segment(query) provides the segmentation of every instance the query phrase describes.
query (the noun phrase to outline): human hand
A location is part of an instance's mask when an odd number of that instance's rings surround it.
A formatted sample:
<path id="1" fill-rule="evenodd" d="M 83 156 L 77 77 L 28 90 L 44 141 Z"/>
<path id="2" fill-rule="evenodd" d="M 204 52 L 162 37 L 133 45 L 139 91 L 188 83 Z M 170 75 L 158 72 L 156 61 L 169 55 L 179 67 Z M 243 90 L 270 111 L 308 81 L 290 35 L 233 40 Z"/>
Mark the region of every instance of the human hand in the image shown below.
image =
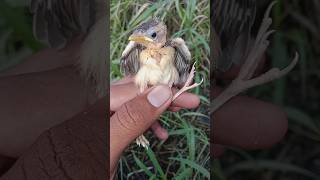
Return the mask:
<path id="1" fill-rule="evenodd" d="M 107 170 L 105 163 L 107 159 L 107 125 L 106 121 L 107 111 L 106 107 L 107 103 L 106 98 L 104 98 L 97 101 L 97 102 L 68 120 L 43 132 L 32 145 L 28 150 L 24 151 L 17 161 L 14 164 L 0 179 L 5 180 L 30 179 L 52 179 L 53 176 L 57 179 L 64 179 L 91 180 L 105 179 Z"/>
<path id="2" fill-rule="evenodd" d="M 226 146 L 237 147 L 250 150 L 251 149 L 262 149 L 267 148 L 275 144 L 281 140 L 287 131 L 288 124 L 286 115 L 280 107 L 273 104 L 245 96 L 240 96 L 240 95 L 233 98 L 225 104 L 213 114 L 211 118 L 212 120 L 213 133 L 210 139 L 212 144 L 211 152 L 216 157 L 222 155 Z M 219 74 L 218 79 L 223 80 L 229 80 L 235 78 L 239 72 L 240 66 L 233 66 L 228 72 Z M 216 97 L 223 91 L 223 87 L 215 87 L 211 92 L 211 97 Z M 262 71 L 265 60 L 263 60 L 255 74 L 259 74 Z"/>
<path id="3" fill-rule="evenodd" d="M 112 115 L 110 119 L 110 175 L 115 173 L 117 163 L 124 149 L 136 138 L 143 133 L 150 127 L 151 127 L 156 136 L 161 139 L 166 139 L 168 136 L 168 132 L 163 128 L 160 125 L 156 120 L 165 110 L 177 111 L 183 108 L 196 108 L 199 104 L 199 99 L 197 96 L 190 93 L 184 93 L 172 102 L 172 91 L 168 86 L 162 85 L 151 88 L 139 95 L 139 89 L 134 84 L 130 78 L 127 78 L 112 85 L 110 89 L 110 108 Z"/>

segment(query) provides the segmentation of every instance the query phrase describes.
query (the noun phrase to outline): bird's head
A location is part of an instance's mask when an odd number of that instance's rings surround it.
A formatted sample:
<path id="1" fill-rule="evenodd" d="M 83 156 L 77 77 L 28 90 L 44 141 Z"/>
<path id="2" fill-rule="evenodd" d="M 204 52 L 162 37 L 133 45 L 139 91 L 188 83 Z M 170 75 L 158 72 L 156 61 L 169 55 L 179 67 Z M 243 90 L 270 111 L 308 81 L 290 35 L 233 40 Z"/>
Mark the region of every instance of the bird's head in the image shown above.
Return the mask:
<path id="1" fill-rule="evenodd" d="M 158 18 L 154 18 L 150 20 L 147 20 L 149 21 L 143 23 L 137 27 L 129 38 L 130 41 L 138 42 L 144 46 L 151 48 L 159 48 L 163 46 L 166 42 L 167 28 L 165 24 L 160 20 Z"/>

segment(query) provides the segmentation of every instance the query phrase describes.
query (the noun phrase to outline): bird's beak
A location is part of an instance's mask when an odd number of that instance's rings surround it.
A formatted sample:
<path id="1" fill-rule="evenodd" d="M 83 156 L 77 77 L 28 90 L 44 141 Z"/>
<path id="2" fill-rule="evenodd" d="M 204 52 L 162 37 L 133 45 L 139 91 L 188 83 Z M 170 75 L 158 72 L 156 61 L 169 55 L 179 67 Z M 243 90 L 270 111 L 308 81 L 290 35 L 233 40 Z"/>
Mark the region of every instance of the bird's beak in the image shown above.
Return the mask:
<path id="1" fill-rule="evenodd" d="M 145 36 L 136 35 L 132 35 L 129 37 L 129 41 L 132 41 L 140 43 L 149 43 L 154 41 L 150 38 Z"/>

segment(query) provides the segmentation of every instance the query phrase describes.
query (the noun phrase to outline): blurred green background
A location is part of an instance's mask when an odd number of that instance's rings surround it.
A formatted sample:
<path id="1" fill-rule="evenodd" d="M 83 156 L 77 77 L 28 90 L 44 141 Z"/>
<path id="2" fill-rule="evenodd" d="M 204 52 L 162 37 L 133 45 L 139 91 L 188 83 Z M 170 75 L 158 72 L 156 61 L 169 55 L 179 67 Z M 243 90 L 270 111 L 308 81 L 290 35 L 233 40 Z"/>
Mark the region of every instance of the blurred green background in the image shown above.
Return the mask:
<path id="1" fill-rule="evenodd" d="M 288 132 L 282 141 L 274 147 L 266 150 L 250 151 L 246 151 L 236 148 L 231 148 L 220 158 L 214 162 L 213 171 L 215 180 L 293 180 L 320 179 L 320 90 L 320 0 L 278 0 L 273 9 L 272 15 L 273 21 L 273 29 L 277 30 L 270 39 L 271 43 L 267 52 L 270 67 L 273 66 L 282 68 L 286 66 L 291 62 L 295 51 L 298 51 L 300 55 L 300 61 L 296 68 L 286 76 L 274 82 L 261 86 L 255 88 L 249 91 L 250 95 L 266 101 L 275 103 L 283 107 L 288 116 L 289 126 Z M 260 25 L 262 17 L 267 7 L 273 0 L 265 0 L 263 1 L 257 1 L 259 5 L 257 13 L 257 25 Z"/>
<path id="2" fill-rule="evenodd" d="M 210 26 L 209 15 L 209 1 L 205 0 L 201 0 L 179 1 L 181 0 L 150 1 L 112 0 L 111 7 L 110 29 L 111 31 L 111 50 L 110 54 L 111 64 L 110 76 L 113 81 L 122 77 L 119 66 L 119 60 L 121 54 L 128 42 L 128 38 L 130 34 L 140 23 L 154 16 L 160 17 L 166 24 L 168 28 L 168 35 L 171 37 L 180 37 L 185 40 L 191 52 L 193 61 L 197 62 L 196 67 L 197 72 L 194 80 L 198 82 L 203 78 L 204 82 L 201 86 L 194 89 L 193 92 L 199 95 L 201 99 L 201 106 L 193 111 L 183 110 L 178 113 L 166 113 L 160 118 L 163 125 L 168 129 L 170 136 L 168 140 L 164 142 L 159 141 L 150 133 L 145 134 L 147 138 L 151 143 L 151 148 L 146 150 L 133 144 L 128 149 L 126 154 L 122 157 L 119 166 L 118 179 L 205 179 L 209 178 L 209 167 L 210 163 L 209 144 L 209 118 L 208 114 L 209 96 L 209 54 L 210 50 L 209 45 Z"/>

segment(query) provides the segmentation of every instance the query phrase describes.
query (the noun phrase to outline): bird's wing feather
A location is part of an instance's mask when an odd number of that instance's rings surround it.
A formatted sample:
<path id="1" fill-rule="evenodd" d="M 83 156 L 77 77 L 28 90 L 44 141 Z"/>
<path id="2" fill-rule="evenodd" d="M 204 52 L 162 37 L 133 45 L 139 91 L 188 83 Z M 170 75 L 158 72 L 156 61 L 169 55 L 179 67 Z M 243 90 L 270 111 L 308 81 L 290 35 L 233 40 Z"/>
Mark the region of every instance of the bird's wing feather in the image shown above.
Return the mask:
<path id="1" fill-rule="evenodd" d="M 108 65 L 106 49 L 107 45 L 104 37 L 107 32 L 107 16 L 105 13 L 107 10 L 107 1 L 103 0 L 27 0 L 33 17 L 33 27 L 34 35 L 37 39 L 46 43 L 53 48 L 63 48 L 68 42 L 72 42 L 73 38 L 80 36 L 85 37 L 81 43 L 81 49 L 75 52 L 75 56 L 80 58 L 77 63 L 81 73 L 87 81 L 91 81 L 96 87 L 96 91 L 101 98 L 106 94 L 106 90 L 109 84 L 107 70 L 108 70 L 107 65 Z"/>
<path id="2" fill-rule="evenodd" d="M 135 42 L 131 41 L 128 44 L 122 54 L 120 61 L 121 70 L 123 71 L 126 76 L 131 75 L 135 75 L 138 71 L 140 67 L 140 63 L 139 58 L 141 52 L 144 48 L 139 44 Z"/>
<path id="3" fill-rule="evenodd" d="M 87 33 L 93 25 L 95 21 L 95 10 L 96 6 L 95 1 L 87 0 L 29 0 L 29 4 L 31 12 L 33 15 L 33 29 L 35 37 L 39 40 L 48 43 L 52 47 L 59 48 L 63 47 L 69 40 L 78 35 Z"/>
<path id="4" fill-rule="evenodd" d="M 170 46 L 174 48 L 175 48 L 175 61 L 174 59 L 175 66 L 179 74 L 179 81 L 178 85 L 183 85 L 186 81 L 189 74 L 190 67 L 191 61 L 191 54 L 184 40 L 180 38 L 175 38 L 168 41 L 167 40 L 166 46 Z"/>
<path id="5" fill-rule="evenodd" d="M 243 58 L 247 51 L 250 44 L 250 39 L 251 29 L 253 25 L 255 19 L 256 9 L 256 0 L 215 0 L 212 7 L 213 17 L 212 16 L 213 23 L 213 27 L 218 35 L 222 52 L 220 57 L 217 60 L 217 65 L 219 70 L 224 71 L 228 70 L 233 63 L 238 64 L 242 62 Z"/>

